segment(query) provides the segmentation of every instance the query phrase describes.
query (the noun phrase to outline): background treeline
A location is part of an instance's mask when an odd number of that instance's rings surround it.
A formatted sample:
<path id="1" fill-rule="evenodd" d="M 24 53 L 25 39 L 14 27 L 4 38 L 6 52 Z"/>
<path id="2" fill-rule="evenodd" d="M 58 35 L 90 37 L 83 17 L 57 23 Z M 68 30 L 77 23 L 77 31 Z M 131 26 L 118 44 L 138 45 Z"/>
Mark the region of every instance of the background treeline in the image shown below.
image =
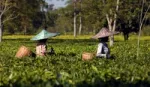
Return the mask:
<path id="1" fill-rule="evenodd" d="M 110 9 L 110 7 L 115 10 L 116 4 L 116 0 L 76 0 L 76 7 L 74 10 L 74 4 L 73 0 L 68 0 L 67 2 L 67 6 L 64 8 L 55 9 L 53 8 L 53 4 L 49 4 L 47 3 L 43 0 L 11 0 L 14 4 L 13 8 L 10 9 L 4 16 L 4 17 L 11 14 L 15 14 L 16 17 L 4 23 L 3 30 L 4 34 L 33 34 L 40 30 L 38 29 L 47 28 L 49 31 L 54 32 L 59 32 L 63 34 L 73 34 L 73 25 L 74 11 L 77 15 L 77 35 L 79 31 L 80 21 L 80 16 L 82 19 L 82 29 L 81 34 L 93 34 L 98 32 L 102 27 L 106 27 L 108 26 L 106 18 L 106 11 Z M 137 33 L 139 30 L 140 18 L 141 16 L 146 19 L 143 23 L 142 34 L 145 35 L 150 35 L 150 10 L 149 10 L 148 10 L 149 6 L 150 2 L 149 0 L 145 0 L 145 3 L 143 4 L 142 0 L 120 0 L 119 6 L 119 10 L 116 12 L 113 9 L 112 13 L 116 13 L 117 14 L 116 30 L 123 32 L 123 34 L 130 34 L 128 33 L 133 32 Z M 144 16 L 147 10 L 149 11 L 147 13 L 145 17 Z M 106 2 L 104 6 L 104 1 Z M 142 8 L 142 4 L 143 6 L 143 11 Z"/>

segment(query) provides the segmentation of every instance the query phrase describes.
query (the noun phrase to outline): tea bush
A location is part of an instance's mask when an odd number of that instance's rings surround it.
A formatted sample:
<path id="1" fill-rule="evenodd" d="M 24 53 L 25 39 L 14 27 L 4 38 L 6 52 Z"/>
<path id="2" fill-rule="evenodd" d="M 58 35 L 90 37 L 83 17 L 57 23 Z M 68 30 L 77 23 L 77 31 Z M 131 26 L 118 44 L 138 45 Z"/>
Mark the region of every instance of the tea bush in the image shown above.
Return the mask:
<path id="1" fill-rule="evenodd" d="M 126 86 L 135 87 L 146 87 L 150 86 L 150 68 L 149 70 L 150 64 L 150 41 L 141 41 L 140 46 L 140 57 L 136 59 L 137 41 L 116 41 L 113 47 L 110 47 L 111 51 L 111 55 L 113 55 L 115 59 L 95 58 L 89 61 L 82 61 L 81 55 L 84 51 L 89 52 L 96 52 L 98 42 L 97 40 L 85 39 L 49 39 L 47 44 L 49 50 L 52 45 L 56 53 L 57 54 L 52 56 L 48 55 L 42 58 L 27 57 L 20 59 L 15 58 L 15 55 L 18 49 L 22 44 L 30 48 L 34 53 L 35 51 L 36 42 L 30 40 L 26 38 L 22 39 L 5 39 L 0 45 L 0 86 L 5 87 L 61 87 L 115 87 L 128 87 Z"/>

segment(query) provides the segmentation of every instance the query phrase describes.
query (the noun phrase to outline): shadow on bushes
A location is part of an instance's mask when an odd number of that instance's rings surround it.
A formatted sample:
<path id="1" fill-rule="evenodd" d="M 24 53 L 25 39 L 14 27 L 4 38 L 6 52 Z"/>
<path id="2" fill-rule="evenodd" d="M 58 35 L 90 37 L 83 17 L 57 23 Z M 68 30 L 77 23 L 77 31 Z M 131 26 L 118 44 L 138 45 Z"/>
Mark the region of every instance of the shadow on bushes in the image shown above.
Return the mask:
<path id="1" fill-rule="evenodd" d="M 71 57 L 76 56 L 76 53 L 72 52 L 67 53 L 61 52 L 56 54 L 58 56 L 68 56 L 66 57 L 71 56 L 73 56 Z"/>
<path id="2" fill-rule="evenodd" d="M 75 84 L 69 84 L 67 81 L 62 84 L 63 83 L 56 84 L 54 80 L 48 80 L 47 82 L 40 80 L 34 82 L 30 82 L 30 84 L 22 83 L 20 81 L 16 81 L 16 83 L 13 83 L 11 86 L 11 87 L 146 87 L 150 87 L 150 82 L 146 81 L 147 80 L 142 81 L 140 80 L 136 82 L 130 83 L 131 82 L 122 81 L 113 79 L 107 80 L 109 81 L 104 81 L 98 78 L 96 79 L 92 82 L 83 81 Z M 10 86 L 11 85 L 5 85 L 3 86 L 0 87 L 10 87 Z"/>
<path id="3" fill-rule="evenodd" d="M 150 82 L 146 81 L 142 81 L 140 80 L 136 82 L 134 82 L 132 83 L 123 81 L 112 79 L 109 80 L 104 82 L 104 81 L 100 79 L 96 79 L 93 83 L 90 84 L 85 81 L 81 82 L 76 84 L 76 87 L 150 87 Z"/>

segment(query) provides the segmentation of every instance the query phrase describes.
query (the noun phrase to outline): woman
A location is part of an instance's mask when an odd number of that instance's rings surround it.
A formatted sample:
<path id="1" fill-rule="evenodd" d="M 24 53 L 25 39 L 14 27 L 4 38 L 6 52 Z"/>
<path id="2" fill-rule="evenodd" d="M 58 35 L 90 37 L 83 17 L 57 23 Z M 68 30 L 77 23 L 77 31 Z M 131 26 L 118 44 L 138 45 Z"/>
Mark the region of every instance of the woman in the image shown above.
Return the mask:
<path id="1" fill-rule="evenodd" d="M 51 33 L 44 29 L 40 32 L 40 33 L 33 37 L 34 38 L 30 39 L 38 42 L 36 46 L 36 55 L 39 56 L 45 56 L 46 54 L 47 52 L 48 54 L 47 49 L 46 42 L 48 38 L 53 37 L 58 35 L 60 33 Z M 50 52 L 51 54 L 55 52 L 54 51 L 51 47 L 51 51 Z"/>
<path id="2" fill-rule="evenodd" d="M 98 39 L 99 39 L 99 42 L 97 50 L 96 57 L 101 57 L 110 58 L 110 51 L 106 42 L 108 41 L 108 37 L 114 34 L 117 34 L 119 32 L 111 32 L 106 28 L 102 28 L 96 35 L 91 38 Z"/>

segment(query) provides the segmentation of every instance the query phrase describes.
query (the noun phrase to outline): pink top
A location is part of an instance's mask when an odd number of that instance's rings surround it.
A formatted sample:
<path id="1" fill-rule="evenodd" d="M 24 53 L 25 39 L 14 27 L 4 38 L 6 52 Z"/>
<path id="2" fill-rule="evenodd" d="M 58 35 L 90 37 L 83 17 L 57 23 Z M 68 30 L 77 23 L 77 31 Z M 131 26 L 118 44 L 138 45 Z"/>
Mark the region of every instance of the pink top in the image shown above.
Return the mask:
<path id="1" fill-rule="evenodd" d="M 45 56 L 46 50 L 46 44 L 44 43 L 38 43 L 36 47 L 36 54 L 39 56 Z"/>

